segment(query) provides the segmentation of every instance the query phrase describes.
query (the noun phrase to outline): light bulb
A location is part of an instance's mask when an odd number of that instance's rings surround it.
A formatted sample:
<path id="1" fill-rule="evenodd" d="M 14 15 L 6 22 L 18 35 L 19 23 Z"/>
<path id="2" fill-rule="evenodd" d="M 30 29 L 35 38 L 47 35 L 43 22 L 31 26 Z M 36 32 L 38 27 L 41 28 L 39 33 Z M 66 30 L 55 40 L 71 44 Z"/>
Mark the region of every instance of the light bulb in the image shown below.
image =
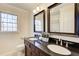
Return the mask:
<path id="1" fill-rule="evenodd" d="M 40 9 L 39 7 L 36 8 L 38 12 Z"/>
<path id="2" fill-rule="evenodd" d="M 36 13 L 36 10 L 33 10 L 33 13 Z"/>

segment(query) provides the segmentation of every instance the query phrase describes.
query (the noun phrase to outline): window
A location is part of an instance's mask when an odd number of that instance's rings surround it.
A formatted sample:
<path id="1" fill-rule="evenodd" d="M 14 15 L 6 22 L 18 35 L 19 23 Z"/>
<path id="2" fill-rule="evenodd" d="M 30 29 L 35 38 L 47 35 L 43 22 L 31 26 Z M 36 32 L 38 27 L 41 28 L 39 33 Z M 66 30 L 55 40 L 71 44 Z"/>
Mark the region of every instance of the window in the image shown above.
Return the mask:
<path id="1" fill-rule="evenodd" d="M 42 27 L 41 22 L 40 20 L 35 20 L 35 23 L 36 29 L 34 30 L 38 31 L 42 31 Z"/>
<path id="2" fill-rule="evenodd" d="M 17 31 L 17 16 L 15 15 L 10 14 L 6 13 L 2 13 L 1 11 L 0 16 L 0 31 L 3 32 L 13 32 Z"/>

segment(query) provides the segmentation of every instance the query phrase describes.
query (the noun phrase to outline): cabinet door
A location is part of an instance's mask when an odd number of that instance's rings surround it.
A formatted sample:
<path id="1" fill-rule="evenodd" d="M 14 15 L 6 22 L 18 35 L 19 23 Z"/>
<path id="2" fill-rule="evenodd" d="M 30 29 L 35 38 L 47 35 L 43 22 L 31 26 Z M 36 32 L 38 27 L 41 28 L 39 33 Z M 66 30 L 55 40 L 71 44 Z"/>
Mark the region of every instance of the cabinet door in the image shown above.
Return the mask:
<path id="1" fill-rule="evenodd" d="M 27 47 L 27 56 L 32 56 L 32 52 L 31 48 Z"/>
<path id="2" fill-rule="evenodd" d="M 39 50 L 36 46 L 32 45 L 31 46 L 32 56 L 39 56 Z"/>
<path id="3" fill-rule="evenodd" d="M 25 56 L 31 56 L 32 55 L 32 51 L 31 48 L 30 43 L 27 44 L 26 42 L 27 45 L 25 47 Z"/>
<path id="4" fill-rule="evenodd" d="M 31 56 L 31 49 L 29 47 L 25 46 L 25 56 Z"/>

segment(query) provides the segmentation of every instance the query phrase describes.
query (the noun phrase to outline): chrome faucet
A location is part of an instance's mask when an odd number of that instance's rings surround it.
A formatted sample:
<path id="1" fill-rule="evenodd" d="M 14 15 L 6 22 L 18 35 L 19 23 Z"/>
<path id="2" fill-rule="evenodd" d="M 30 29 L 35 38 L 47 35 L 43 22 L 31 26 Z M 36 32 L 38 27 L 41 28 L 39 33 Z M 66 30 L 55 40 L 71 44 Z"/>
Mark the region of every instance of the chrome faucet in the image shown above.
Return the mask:
<path id="1" fill-rule="evenodd" d="M 60 40 L 56 40 L 56 41 L 57 46 L 59 41 L 61 46 L 63 45 L 62 39 L 58 39 Z M 68 48 L 69 41 L 68 43 L 66 40 L 65 47 Z"/>
<path id="2" fill-rule="evenodd" d="M 57 46 L 59 41 L 61 46 L 62 46 L 62 40 L 60 39 L 58 40 L 56 40 L 56 42 Z"/>
<path id="3" fill-rule="evenodd" d="M 56 44 L 58 45 L 58 40 L 56 40 Z"/>
<path id="4" fill-rule="evenodd" d="M 68 48 L 68 42 L 66 42 L 66 48 Z"/>

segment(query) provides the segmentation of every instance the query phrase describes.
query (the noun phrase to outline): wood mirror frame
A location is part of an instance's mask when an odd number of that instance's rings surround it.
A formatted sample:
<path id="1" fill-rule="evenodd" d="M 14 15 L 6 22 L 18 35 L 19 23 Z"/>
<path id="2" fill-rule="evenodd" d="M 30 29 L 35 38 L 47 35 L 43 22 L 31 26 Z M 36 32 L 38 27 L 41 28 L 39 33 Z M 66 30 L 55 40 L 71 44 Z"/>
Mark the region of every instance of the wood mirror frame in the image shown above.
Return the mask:
<path id="1" fill-rule="evenodd" d="M 66 34 L 75 35 L 76 29 L 76 19 L 75 21 L 76 17 L 76 4 L 74 2 L 74 10 L 75 8 L 74 15 L 74 21 L 75 19 L 74 24 L 74 33 L 61 32 L 51 32 L 50 29 L 50 9 L 51 9 L 57 6 L 63 4 L 61 3 L 56 3 L 52 4 L 52 5 L 48 7 L 47 12 L 48 25 L 48 31 L 49 33 L 62 34 Z"/>
<path id="2" fill-rule="evenodd" d="M 34 15 L 34 32 L 39 33 L 45 32 L 45 10 L 43 10 Z M 35 24 L 36 16 L 41 15 L 39 14 L 43 13 L 43 21 L 42 19 L 43 23 L 42 27 L 43 26 L 42 30 L 44 31 L 36 31 L 35 28 Z"/>

